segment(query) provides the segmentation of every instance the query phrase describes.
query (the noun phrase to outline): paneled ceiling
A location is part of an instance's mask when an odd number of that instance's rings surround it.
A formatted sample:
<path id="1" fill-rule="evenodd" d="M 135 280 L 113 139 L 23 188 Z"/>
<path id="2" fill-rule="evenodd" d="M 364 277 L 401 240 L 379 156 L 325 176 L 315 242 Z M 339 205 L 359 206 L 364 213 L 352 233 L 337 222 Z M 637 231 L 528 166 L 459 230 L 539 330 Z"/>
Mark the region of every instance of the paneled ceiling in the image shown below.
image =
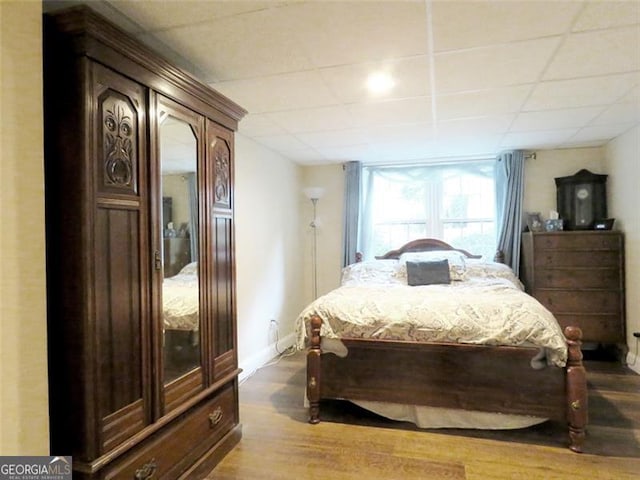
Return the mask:
<path id="1" fill-rule="evenodd" d="M 640 123 L 640 2 L 590 1 L 260 1 L 112 1 L 88 2 L 142 40 L 250 111 L 238 128 L 242 134 L 300 164 L 321 164 L 358 160 L 368 163 L 491 156 L 502 150 L 516 148 L 529 150 L 600 146 Z M 386 93 L 371 94 L 365 86 L 369 73 L 387 72 L 396 84 Z"/>

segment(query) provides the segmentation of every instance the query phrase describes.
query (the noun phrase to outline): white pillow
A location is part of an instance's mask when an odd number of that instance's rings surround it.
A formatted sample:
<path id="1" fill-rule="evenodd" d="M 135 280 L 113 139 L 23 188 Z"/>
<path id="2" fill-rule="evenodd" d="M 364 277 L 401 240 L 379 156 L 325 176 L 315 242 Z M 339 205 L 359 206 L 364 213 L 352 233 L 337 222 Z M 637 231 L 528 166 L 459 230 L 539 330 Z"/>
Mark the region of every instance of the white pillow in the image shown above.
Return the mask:
<path id="1" fill-rule="evenodd" d="M 406 276 L 406 269 L 403 277 L 399 262 L 394 259 L 379 260 L 365 261 L 349 265 L 342 270 L 342 274 L 341 285 L 376 284 L 404 283 L 403 280 Z"/>
<path id="2" fill-rule="evenodd" d="M 504 264 L 476 259 L 469 259 L 466 263 L 466 275 L 468 279 L 479 278 L 503 278 L 508 280 L 518 288 L 524 291 L 524 288 L 521 282 L 510 267 Z"/>
<path id="3" fill-rule="evenodd" d="M 197 262 L 191 262 L 183 267 L 180 271 L 179 274 L 184 275 L 197 275 L 198 273 L 198 266 Z"/>
<path id="4" fill-rule="evenodd" d="M 406 261 L 417 262 L 423 262 L 448 260 L 449 264 L 450 276 L 452 281 L 460 281 L 465 279 L 466 267 L 466 256 L 460 252 L 456 251 L 430 251 L 426 252 L 409 252 L 403 253 L 398 260 L 406 271 Z"/>

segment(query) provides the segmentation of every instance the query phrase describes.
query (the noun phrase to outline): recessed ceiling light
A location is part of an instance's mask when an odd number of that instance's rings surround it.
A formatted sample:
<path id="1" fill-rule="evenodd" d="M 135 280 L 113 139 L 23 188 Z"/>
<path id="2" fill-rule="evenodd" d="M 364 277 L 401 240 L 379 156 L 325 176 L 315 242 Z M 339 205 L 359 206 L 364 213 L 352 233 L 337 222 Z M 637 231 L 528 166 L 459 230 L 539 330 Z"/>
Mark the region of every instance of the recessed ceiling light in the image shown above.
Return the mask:
<path id="1" fill-rule="evenodd" d="M 385 93 L 389 91 L 394 87 L 395 83 L 391 75 L 386 72 L 376 72 L 371 74 L 370 74 L 367 80 L 367 87 L 370 93 L 375 94 L 381 94 Z"/>

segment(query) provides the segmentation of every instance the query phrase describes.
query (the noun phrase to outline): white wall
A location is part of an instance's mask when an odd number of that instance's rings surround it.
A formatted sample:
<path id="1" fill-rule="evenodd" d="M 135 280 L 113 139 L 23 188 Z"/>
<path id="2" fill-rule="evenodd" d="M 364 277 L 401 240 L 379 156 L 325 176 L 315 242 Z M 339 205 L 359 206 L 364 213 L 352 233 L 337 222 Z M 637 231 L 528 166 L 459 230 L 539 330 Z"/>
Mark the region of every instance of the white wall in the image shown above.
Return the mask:
<path id="1" fill-rule="evenodd" d="M 320 296 L 339 286 L 340 282 L 342 254 L 342 240 L 344 209 L 344 174 L 342 164 L 314 166 L 303 167 L 302 177 L 304 187 L 321 187 L 325 189 L 324 196 L 317 202 L 317 253 L 318 295 Z M 303 218 L 301 223 L 305 233 L 304 270 L 304 286 L 305 298 L 308 303 L 313 299 L 312 267 L 313 257 L 312 253 L 313 231 L 309 226 L 313 213 L 312 202 L 302 195 L 303 207 Z"/>
<path id="2" fill-rule="evenodd" d="M 237 133 L 235 145 L 235 200 L 236 267 L 239 365 L 244 369 L 243 378 L 275 356 L 275 331 L 270 328 L 270 320 L 275 319 L 279 324 L 280 350 L 291 344 L 294 320 L 306 304 L 303 290 L 302 261 L 304 248 L 301 224 L 301 172 L 299 166 Z"/>
<path id="3" fill-rule="evenodd" d="M 609 216 L 616 218 L 616 227 L 624 232 L 625 236 L 626 323 L 627 327 L 627 343 L 630 349 L 628 359 L 630 364 L 635 362 L 634 369 L 640 374 L 640 358 L 638 358 L 638 340 L 632 336 L 632 332 L 640 332 L 640 179 L 640 125 L 608 144 L 605 150 L 609 174 L 607 189 L 609 200 Z"/>
<path id="4" fill-rule="evenodd" d="M 44 215 L 42 76 L 41 41 L 41 2 L 4 2 L 0 3 L 0 119 L 0 204 L 2 208 L 2 224 L 0 228 L 0 251 L 2 256 L 0 283 L 0 455 L 49 455 L 49 441 L 46 327 L 46 301 Z"/>

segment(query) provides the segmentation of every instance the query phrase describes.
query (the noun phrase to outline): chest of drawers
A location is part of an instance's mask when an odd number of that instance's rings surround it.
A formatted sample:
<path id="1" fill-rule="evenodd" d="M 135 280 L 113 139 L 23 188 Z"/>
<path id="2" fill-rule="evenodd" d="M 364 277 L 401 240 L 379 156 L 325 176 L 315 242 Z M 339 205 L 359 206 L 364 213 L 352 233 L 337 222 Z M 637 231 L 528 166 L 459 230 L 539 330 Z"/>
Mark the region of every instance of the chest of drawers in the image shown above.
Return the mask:
<path id="1" fill-rule="evenodd" d="M 569 325 L 581 327 L 583 334 L 583 341 L 607 344 L 623 344 L 625 340 L 624 253 L 624 238 L 622 233 L 610 231 L 573 231 L 567 232 L 525 233 L 522 238 L 522 279 L 527 291 L 551 311 L 563 329 Z"/>

